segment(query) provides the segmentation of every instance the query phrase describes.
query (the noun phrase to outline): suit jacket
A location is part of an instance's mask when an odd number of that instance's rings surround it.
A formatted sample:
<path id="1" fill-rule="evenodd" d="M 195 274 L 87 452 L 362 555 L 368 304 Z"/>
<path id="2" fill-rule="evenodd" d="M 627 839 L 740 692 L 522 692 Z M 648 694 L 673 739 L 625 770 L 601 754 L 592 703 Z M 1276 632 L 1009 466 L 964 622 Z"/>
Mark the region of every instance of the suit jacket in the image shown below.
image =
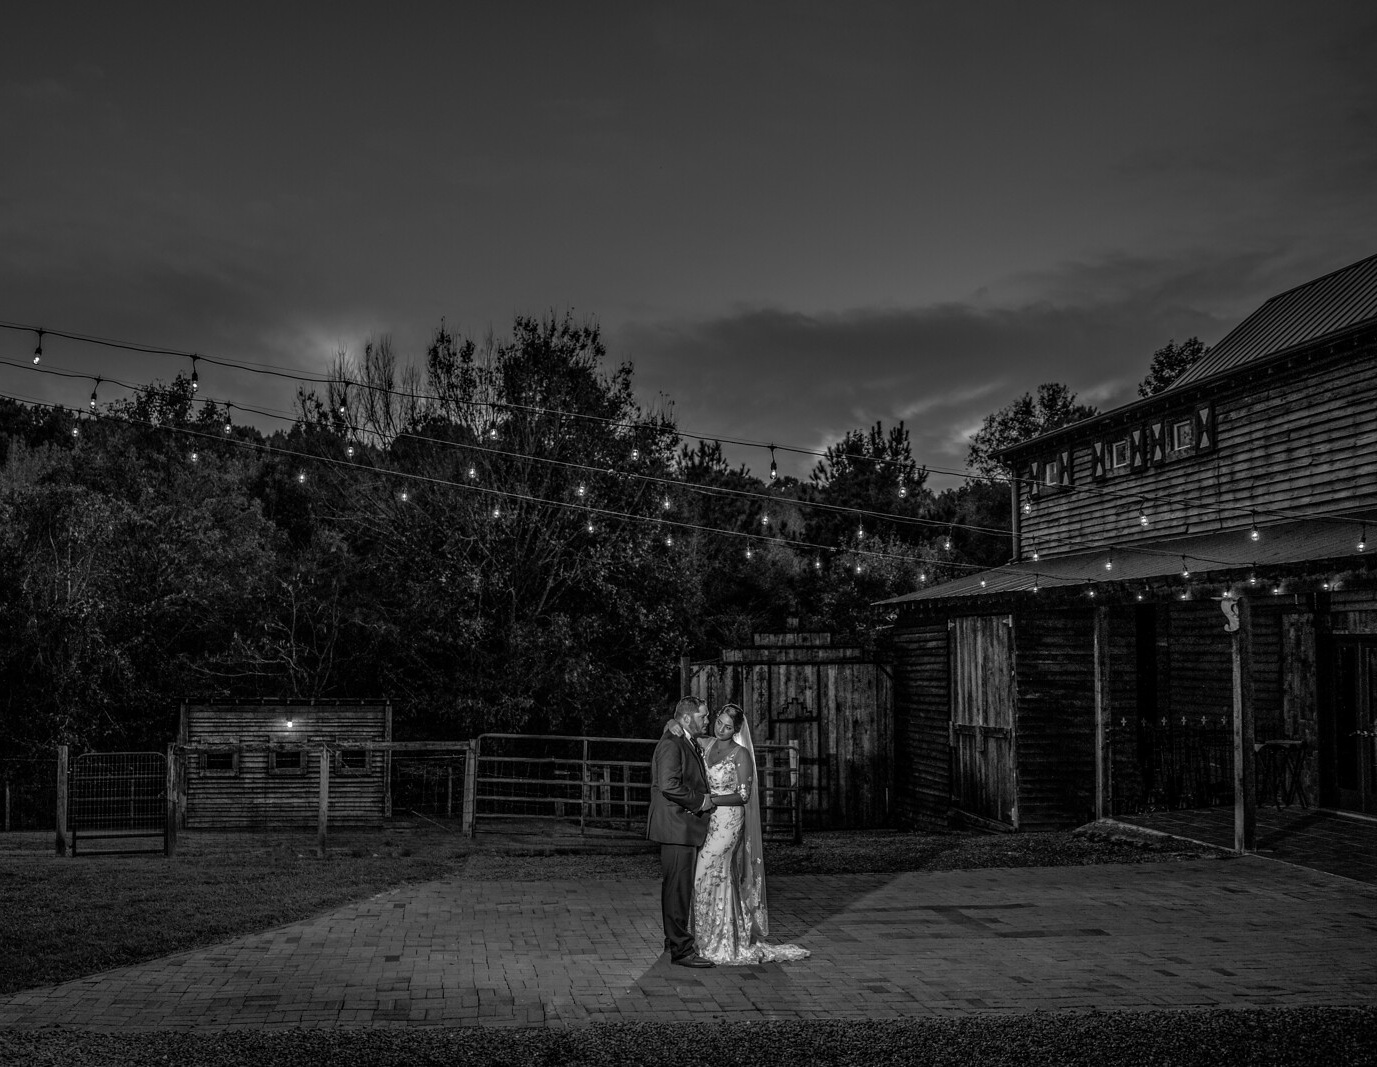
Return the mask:
<path id="1" fill-rule="evenodd" d="M 690 738 L 677 736 L 667 728 L 654 750 L 651 767 L 651 791 L 647 822 L 646 838 L 657 843 L 687 845 L 701 847 L 707 834 L 710 810 L 698 811 L 708 793 L 706 773 L 696 745 Z"/>

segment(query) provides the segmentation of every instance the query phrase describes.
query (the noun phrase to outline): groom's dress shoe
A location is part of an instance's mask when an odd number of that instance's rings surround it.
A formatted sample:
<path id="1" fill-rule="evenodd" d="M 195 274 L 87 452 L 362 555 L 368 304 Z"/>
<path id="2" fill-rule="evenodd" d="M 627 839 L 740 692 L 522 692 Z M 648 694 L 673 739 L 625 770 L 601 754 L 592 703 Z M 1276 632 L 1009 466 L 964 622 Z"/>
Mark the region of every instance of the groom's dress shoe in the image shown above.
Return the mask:
<path id="1" fill-rule="evenodd" d="M 672 959 L 673 964 L 687 967 L 698 968 L 711 968 L 715 966 L 713 962 L 704 958 L 697 954 L 694 954 L 686 956 Z"/>

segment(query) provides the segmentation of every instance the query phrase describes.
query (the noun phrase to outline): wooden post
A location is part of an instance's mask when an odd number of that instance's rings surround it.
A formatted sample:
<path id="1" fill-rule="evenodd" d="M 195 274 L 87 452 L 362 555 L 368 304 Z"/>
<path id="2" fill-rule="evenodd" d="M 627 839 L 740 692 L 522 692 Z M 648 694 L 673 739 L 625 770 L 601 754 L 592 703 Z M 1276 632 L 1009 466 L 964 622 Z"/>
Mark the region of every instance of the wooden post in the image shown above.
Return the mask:
<path id="1" fill-rule="evenodd" d="M 690 695 L 691 675 L 690 657 L 687 654 L 680 657 L 680 696 Z"/>
<path id="2" fill-rule="evenodd" d="M 1112 812 L 1111 791 L 1112 768 L 1110 744 L 1112 718 L 1109 652 L 1109 607 L 1101 605 L 1094 608 L 1093 648 L 1094 672 L 1095 732 L 1095 784 L 1094 817 L 1098 820 L 1107 818 Z"/>
<path id="3" fill-rule="evenodd" d="M 176 746 L 169 744 L 167 752 L 165 798 L 165 832 L 164 851 L 166 856 L 176 855 L 177 843 L 177 815 L 178 767 Z"/>
<path id="4" fill-rule="evenodd" d="M 56 855 L 65 856 L 70 855 L 68 837 L 68 794 L 69 748 L 66 744 L 57 746 L 56 793 Z"/>
<path id="5" fill-rule="evenodd" d="M 327 855 L 328 814 L 329 798 L 330 756 L 328 746 L 322 745 L 320 749 L 319 764 L 318 834 L 317 853 L 322 858 Z"/>
<path id="6" fill-rule="evenodd" d="M 465 836 L 472 838 L 475 831 L 477 767 L 479 756 L 479 739 L 470 742 L 466 755 L 462 824 L 461 829 Z"/>
<path id="7" fill-rule="evenodd" d="M 1233 690 L 1234 790 L 1235 812 L 1235 851 L 1241 854 L 1255 849 L 1256 819 L 1256 789 L 1253 703 L 1251 617 L 1249 599 L 1243 596 L 1238 603 L 1238 627 L 1231 635 Z"/>
<path id="8" fill-rule="evenodd" d="M 802 800 L 799 749 L 799 744 L 797 740 L 789 740 L 790 781 L 793 793 L 794 835 L 794 841 L 795 845 L 802 844 Z"/>

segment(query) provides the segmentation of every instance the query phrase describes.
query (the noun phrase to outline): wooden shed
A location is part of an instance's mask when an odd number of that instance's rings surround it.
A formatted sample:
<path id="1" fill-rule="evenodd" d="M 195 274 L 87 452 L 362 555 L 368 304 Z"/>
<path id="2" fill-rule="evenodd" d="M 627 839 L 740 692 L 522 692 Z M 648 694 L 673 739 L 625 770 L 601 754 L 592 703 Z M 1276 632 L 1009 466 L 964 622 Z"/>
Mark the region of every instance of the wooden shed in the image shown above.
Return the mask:
<path id="1" fill-rule="evenodd" d="M 799 743 L 803 825 L 815 827 L 862 827 L 883 825 L 888 819 L 892 781 L 892 688 L 890 668 L 857 646 L 835 644 L 831 633 L 794 631 L 753 634 L 750 647 L 723 649 L 719 660 L 690 664 L 686 689 L 716 709 L 731 701 L 745 710 L 757 740 Z"/>
<path id="2" fill-rule="evenodd" d="M 374 826 L 389 814 L 390 751 L 368 746 L 391 741 L 391 705 L 385 701 L 268 701 L 251 703 L 184 703 L 181 708 L 178 739 L 182 753 L 181 824 L 190 829 L 258 830 L 315 828 L 318 823 L 322 753 L 329 759 L 329 819 L 332 826 Z"/>

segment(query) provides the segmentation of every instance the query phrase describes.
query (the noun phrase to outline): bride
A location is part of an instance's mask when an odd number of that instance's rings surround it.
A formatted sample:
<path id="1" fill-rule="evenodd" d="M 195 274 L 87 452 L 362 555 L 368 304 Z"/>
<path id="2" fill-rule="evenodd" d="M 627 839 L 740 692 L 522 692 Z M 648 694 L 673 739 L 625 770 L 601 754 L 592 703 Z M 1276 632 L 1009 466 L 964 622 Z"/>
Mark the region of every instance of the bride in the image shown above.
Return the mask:
<path id="1" fill-rule="evenodd" d="M 755 788 L 755 759 L 749 724 L 740 706 L 728 703 L 716 714 L 711 737 L 702 739 L 710 791 L 716 794 L 738 792 L 745 801 L 744 806 L 725 806 L 713 808 L 706 839 L 697 858 L 693 891 L 693 930 L 699 954 L 717 964 L 735 965 L 802 960 L 811 953 L 798 945 L 772 945 L 765 942 L 768 926 L 759 802 Z"/>

